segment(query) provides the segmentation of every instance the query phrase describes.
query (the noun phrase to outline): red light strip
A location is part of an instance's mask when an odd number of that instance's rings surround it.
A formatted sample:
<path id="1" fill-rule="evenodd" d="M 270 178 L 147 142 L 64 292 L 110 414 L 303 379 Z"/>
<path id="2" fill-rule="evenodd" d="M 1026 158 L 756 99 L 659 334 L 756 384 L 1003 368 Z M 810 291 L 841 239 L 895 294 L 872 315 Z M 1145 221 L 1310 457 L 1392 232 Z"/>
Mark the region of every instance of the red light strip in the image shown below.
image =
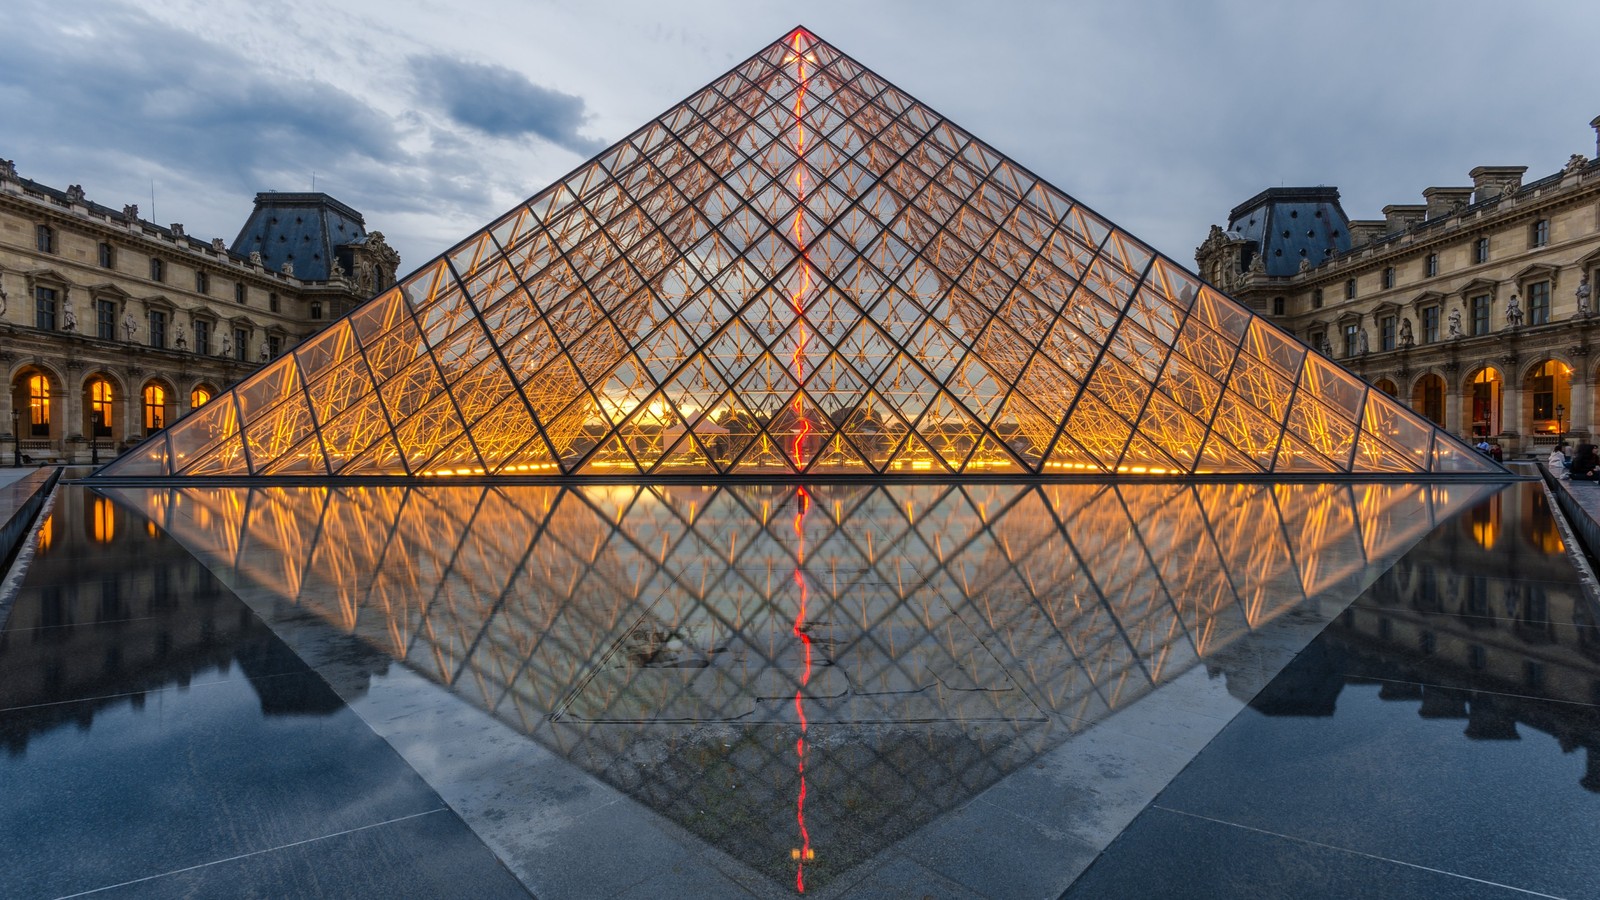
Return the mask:
<path id="1" fill-rule="evenodd" d="M 804 384 L 804 359 L 807 337 L 803 312 L 805 299 L 809 293 L 810 285 L 803 215 L 805 196 L 805 133 L 803 121 L 808 75 L 806 68 L 807 57 L 802 51 L 802 31 L 796 30 L 792 39 L 793 59 L 798 65 L 798 85 L 793 108 L 796 125 L 796 143 L 795 190 L 799 203 L 795 211 L 792 224 L 793 238 L 800 254 L 800 281 L 792 297 L 792 301 L 797 323 L 796 345 L 792 361 L 797 385 Z M 797 469 L 804 469 L 805 440 L 811 431 L 811 424 L 806 417 L 801 393 L 797 393 L 793 403 L 794 412 L 799 420 L 798 431 L 792 445 L 792 458 Z"/>
<path id="2" fill-rule="evenodd" d="M 801 641 L 804 659 L 801 681 L 795 696 L 795 707 L 800 727 L 800 735 L 796 745 L 799 786 L 797 801 L 797 822 L 801 841 L 797 861 L 796 889 L 800 893 L 804 893 L 804 866 L 812 854 L 809 834 L 805 822 L 806 776 L 805 772 L 807 720 L 803 705 L 803 695 L 812 672 L 812 642 L 805 630 L 807 611 L 808 589 L 803 569 L 805 549 L 804 520 L 810 505 L 810 496 L 803 486 L 797 492 L 797 509 L 793 525 L 797 540 L 797 560 L 794 572 L 794 579 L 799 592 L 799 604 L 792 632 Z"/>

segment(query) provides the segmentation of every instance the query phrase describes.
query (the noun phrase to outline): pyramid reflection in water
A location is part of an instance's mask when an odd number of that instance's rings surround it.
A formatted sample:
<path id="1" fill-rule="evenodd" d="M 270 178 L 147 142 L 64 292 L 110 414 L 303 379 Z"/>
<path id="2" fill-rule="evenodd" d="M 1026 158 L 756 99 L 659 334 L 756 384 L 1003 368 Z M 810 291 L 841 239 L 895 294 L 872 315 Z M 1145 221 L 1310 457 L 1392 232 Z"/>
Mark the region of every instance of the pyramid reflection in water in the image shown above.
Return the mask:
<path id="1" fill-rule="evenodd" d="M 1423 534 L 1497 485 L 1052 485 L 904 483 L 873 486 L 307 486 L 112 488 L 105 492 L 148 515 L 257 608 L 294 605 L 390 655 L 782 883 L 802 875 L 818 886 L 988 787 L 1032 758 L 1204 661 L 1214 666 L 1285 614 L 1330 618 Z"/>
<path id="2" fill-rule="evenodd" d="M 1242 307 L 803 29 L 795 30 L 256 375 L 107 468 L 106 475 L 876 474 L 1505 473 L 1495 464 Z"/>

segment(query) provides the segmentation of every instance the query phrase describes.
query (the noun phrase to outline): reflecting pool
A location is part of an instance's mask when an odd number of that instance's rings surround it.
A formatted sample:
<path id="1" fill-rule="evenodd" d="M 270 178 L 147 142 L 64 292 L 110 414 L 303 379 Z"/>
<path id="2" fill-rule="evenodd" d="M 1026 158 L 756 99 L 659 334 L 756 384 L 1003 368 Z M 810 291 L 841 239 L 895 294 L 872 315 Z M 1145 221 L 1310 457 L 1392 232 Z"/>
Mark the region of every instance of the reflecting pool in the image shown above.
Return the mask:
<path id="1" fill-rule="evenodd" d="M 169 751 L 204 760 L 217 727 L 258 743 L 269 764 L 236 741 L 216 756 L 216 772 L 244 757 L 305 817 L 330 816 L 351 826 L 423 815 L 398 842 L 423 848 L 407 865 L 511 892 L 496 857 L 539 897 L 687 889 L 703 871 L 759 895 L 892 892 L 916 884 L 1018 896 L 1057 896 L 1211 740 L 1253 715 L 1302 716 L 1360 685 L 1439 714 L 1468 716 L 1467 738 L 1505 729 L 1520 709 L 1414 673 L 1445 661 L 1593 704 L 1600 671 L 1587 602 L 1537 485 L 947 484 L 684 486 L 228 486 L 63 488 L 39 534 L 37 555 L 0 638 L 6 773 L 48 782 L 64 746 L 87 758 L 188 730 Z M 1543 704 L 1538 725 L 1575 747 L 1592 740 L 1592 706 Z M 578 825 L 602 814 L 607 834 L 666 833 L 666 867 L 647 872 L 648 840 L 582 843 Z M 108 866 L 53 885 L 80 889 L 158 873 Z M 408 786 L 388 805 L 372 803 L 374 766 Z M 156 869 L 177 870 L 210 851 L 203 840 Z M 114 813 L 133 822 L 150 813 L 125 796 Z M 1245 787 L 1261 760 L 1245 766 L 1217 763 Z M 27 824 L 9 818 L 2 830 L 26 845 Z M 1117 870 L 1103 862 L 1090 875 L 1114 887 Z M 73 829 L 113 810 L 88 804 Z M 1457 637 L 1463 629 L 1487 636 L 1475 651 Z M 228 806 L 223 788 L 192 801 Z M 1428 617 L 1461 607 L 1447 628 Z M 578 883 L 558 865 L 588 866 Z M 1515 590 L 1491 585 L 1516 570 Z"/>

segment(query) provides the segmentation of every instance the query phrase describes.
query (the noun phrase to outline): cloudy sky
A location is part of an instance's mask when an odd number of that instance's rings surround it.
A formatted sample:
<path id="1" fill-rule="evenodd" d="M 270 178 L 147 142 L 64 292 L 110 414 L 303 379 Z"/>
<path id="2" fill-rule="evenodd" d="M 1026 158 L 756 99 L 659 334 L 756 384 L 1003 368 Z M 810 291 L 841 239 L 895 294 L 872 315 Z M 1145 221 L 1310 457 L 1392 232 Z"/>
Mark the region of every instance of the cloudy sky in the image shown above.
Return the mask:
<path id="1" fill-rule="evenodd" d="M 1596 154 L 1589 120 L 1600 113 L 1600 5 L 1591 0 L 1515 4 L 1474 0 L 1347 0 L 1301 3 L 1105 0 L 1035 2 L 923 0 L 785 3 L 728 0 L 592 2 L 371 0 L 166 0 L 159 4 L 110 0 L 5 0 L 8 37 L 0 57 L 0 158 L 14 159 L 21 175 L 58 187 L 81 182 L 91 199 L 112 207 L 134 202 L 159 223 L 183 222 L 193 236 L 234 238 L 258 190 L 323 190 L 362 211 L 415 268 L 799 24 L 1188 267 L 1209 225 L 1264 186 L 1337 184 L 1352 218 L 1379 218 L 1386 203 L 1419 203 L 1425 186 L 1466 184 L 1473 165 L 1527 165 L 1529 180 L 1556 171 L 1572 153 Z"/>

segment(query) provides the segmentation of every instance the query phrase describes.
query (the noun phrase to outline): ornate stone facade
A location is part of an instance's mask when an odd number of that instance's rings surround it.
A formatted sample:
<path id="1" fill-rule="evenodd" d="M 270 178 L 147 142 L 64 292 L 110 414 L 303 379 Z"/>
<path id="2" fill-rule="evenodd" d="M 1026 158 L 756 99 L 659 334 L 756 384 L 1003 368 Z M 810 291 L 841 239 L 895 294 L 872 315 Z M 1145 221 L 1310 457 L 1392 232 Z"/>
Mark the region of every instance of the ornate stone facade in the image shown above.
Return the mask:
<path id="1" fill-rule="evenodd" d="M 1200 273 L 1207 279 L 1319 349 L 1328 348 L 1344 365 L 1445 428 L 1474 442 L 1486 439 L 1511 455 L 1543 454 L 1559 440 L 1589 440 L 1600 418 L 1595 387 L 1600 378 L 1600 322 L 1592 287 L 1600 280 L 1600 162 L 1576 154 L 1562 170 L 1524 184 L 1525 167 L 1475 167 L 1471 187 L 1430 187 L 1423 192 L 1425 203 L 1386 206 L 1383 220 L 1348 220 L 1333 188 L 1270 188 L 1233 210 L 1227 229 L 1215 225 L 1195 253 Z M 1308 249 L 1307 204 L 1314 203 L 1318 230 Z M 1600 117 L 1590 123 L 1600 135 Z"/>
<path id="2" fill-rule="evenodd" d="M 205 241 L 186 235 L 181 224 L 160 227 L 139 217 L 136 205 L 115 210 L 89 201 L 78 184 L 62 191 L 18 177 L 14 163 L 0 159 L 0 363 L 9 389 L 0 394 L 0 465 L 21 461 L 103 462 L 222 391 L 393 281 L 400 260 L 378 232 L 365 232 L 360 214 L 323 194 L 258 194 L 252 224 L 265 208 L 281 218 L 335 216 L 346 230 L 332 233 L 309 231 L 294 252 L 323 261 L 317 281 L 284 273 L 241 245 L 260 235 L 248 225 L 231 247 L 221 238 Z"/>

